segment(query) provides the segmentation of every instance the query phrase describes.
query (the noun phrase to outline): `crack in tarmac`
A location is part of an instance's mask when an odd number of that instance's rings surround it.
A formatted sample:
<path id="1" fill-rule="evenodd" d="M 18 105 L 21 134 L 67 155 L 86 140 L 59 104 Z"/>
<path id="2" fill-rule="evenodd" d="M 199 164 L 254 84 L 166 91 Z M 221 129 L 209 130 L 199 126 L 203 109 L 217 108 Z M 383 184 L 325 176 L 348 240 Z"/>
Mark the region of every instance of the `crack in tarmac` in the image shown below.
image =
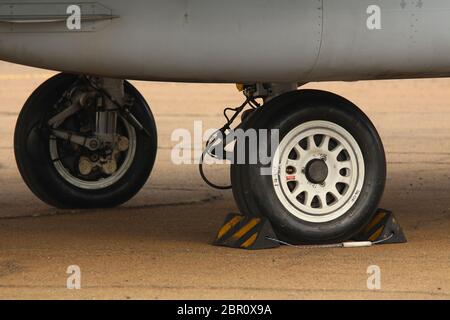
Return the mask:
<path id="1" fill-rule="evenodd" d="M 171 203 L 148 204 L 120 207 L 114 208 L 115 212 L 116 211 L 139 210 L 153 208 L 174 207 L 194 205 L 198 205 L 212 202 L 223 199 L 223 196 L 220 195 L 216 196 L 210 196 L 210 197 L 198 200 L 181 202 Z M 26 218 L 35 218 L 55 216 L 62 216 L 86 214 L 91 214 L 100 213 L 100 211 L 105 209 L 97 208 L 99 209 L 88 209 L 64 210 L 56 209 L 40 213 L 35 213 L 31 215 L 26 215 L 17 217 L 13 216 L 8 216 L 0 217 L 0 221 L 3 220 L 14 220 Z"/>
<path id="2" fill-rule="evenodd" d="M 0 263 L 0 277 L 3 277 L 8 276 L 13 274 L 18 273 L 23 271 L 23 267 L 17 263 L 13 261 L 8 261 Z"/>
<path id="3" fill-rule="evenodd" d="M 12 112 L 4 111 L 0 111 L 0 116 L 17 116 L 20 114 L 17 112 Z"/>

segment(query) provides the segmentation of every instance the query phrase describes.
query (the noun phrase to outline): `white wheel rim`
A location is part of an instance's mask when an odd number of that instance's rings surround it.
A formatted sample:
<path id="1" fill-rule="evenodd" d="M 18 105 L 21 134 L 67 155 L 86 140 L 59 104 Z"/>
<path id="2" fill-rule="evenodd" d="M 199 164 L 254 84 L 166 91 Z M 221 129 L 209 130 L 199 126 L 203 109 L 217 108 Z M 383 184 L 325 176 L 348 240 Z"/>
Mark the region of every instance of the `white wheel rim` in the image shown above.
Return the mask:
<path id="1" fill-rule="evenodd" d="M 358 144 L 351 134 L 339 125 L 326 121 L 312 121 L 300 125 L 289 132 L 282 140 L 275 154 L 272 169 L 272 180 L 278 198 L 285 208 L 293 215 L 302 220 L 314 223 L 323 223 L 337 219 L 345 214 L 352 207 L 359 197 L 364 183 L 365 172 L 364 157 Z"/>
<path id="2" fill-rule="evenodd" d="M 118 182 L 127 172 L 133 163 L 137 146 L 137 139 L 135 130 L 126 120 L 122 120 L 128 134 L 129 146 L 126 157 L 122 164 L 115 173 L 108 177 L 97 181 L 88 181 L 82 180 L 72 175 L 69 171 L 60 160 L 54 161 L 55 168 L 64 180 L 79 188 L 87 190 L 98 190 L 106 188 Z M 57 143 L 56 139 L 50 139 L 49 144 L 51 159 L 59 159 Z"/>

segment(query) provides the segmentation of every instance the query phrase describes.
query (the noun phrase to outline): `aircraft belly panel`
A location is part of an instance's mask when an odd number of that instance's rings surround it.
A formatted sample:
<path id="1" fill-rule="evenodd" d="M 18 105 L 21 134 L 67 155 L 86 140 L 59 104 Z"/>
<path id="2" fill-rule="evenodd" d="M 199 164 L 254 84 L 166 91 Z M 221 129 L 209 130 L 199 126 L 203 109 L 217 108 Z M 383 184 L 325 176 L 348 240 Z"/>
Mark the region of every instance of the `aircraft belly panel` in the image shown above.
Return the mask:
<path id="1" fill-rule="evenodd" d="M 312 77 L 317 80 L 349 80 L 446 76 L 450 75 L 450 0 L 414 0 L 410 1 L 400 0 L 393 1 L 389 0 L 378 1 L 366 0 L 324 0 L 324 27 L 321 53 Z M 367 22 L 370 16 L 367 12 L 369 6 L 376 3 L 381 8 L 380 17 L 381 29 L 368 29 Z"/>
<path id="2" fill-rule="evenodd" d="M 67 30 L 65 18 L 67 14 L 64 9 L 73 3 L 66 0 L 30 1 L 0 1 L 0 59 L 27 65 L 63 71 L 133 79 L 173 81 L 214 82 L 296 82 L 330 80 L 351 80 L 449 76 L 450 72 L 450 4 L 449 0 L 377 0 L 376 4 L 380 9 L 380 29 L 368 29 L 369 7 L 376 3 L 371 0 L 164 0 L 107 0 L 84 2 L 80 3 L 82 16 L 80 30 Z"/>
<path id="3" fill-rule="evenodd" d="M 281 81 L 294 81 L 307 77 L 317 60 L 320 48 L 322 27 L 322 0 L 227 0 L 150 0 L 123 1 L 119 0 L 103 0 L 95 3 L 99 7 L 105 8 L 118 18 L 107 21 L 90 21 L 90 27 L 79 30 L 64 30 L 65 22 L 57 21 L 42 23 L 35 22 L 34 28 L 11 25 L 11 21 L 4 25 L 8 17 L 0 14 L 0 58 L 17 63 L 70 72 L 96 74 L 106 76 L 151 80 L 212 82 Z M 56 10 L 61 14 L 61 4 L 69 6 L 70 2 L 45 0 L 48 13 Z M 26 15 L 22 14 L 21 19 L 33 20 L 32 13 Z M 41 10 L 35 21 L 45 17 L 45 11 Z M 100 24 L 100 28 L 92 28 L 92 24 Z M 2 6 L 8 3 L 0 2 Z"/>

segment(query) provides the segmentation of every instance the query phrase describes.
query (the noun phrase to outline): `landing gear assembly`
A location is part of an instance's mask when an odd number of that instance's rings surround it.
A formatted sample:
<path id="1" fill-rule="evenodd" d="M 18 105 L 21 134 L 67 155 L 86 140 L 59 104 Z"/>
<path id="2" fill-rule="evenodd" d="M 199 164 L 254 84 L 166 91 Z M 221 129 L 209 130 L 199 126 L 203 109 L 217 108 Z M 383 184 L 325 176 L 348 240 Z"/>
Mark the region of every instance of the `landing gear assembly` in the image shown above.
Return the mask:
<path id="1" fill-rule="evenodd" d="M 244 139 L 243 146 L 245 157 L 262 157 L 262 150 L 270 150 L 274 140 L 272 134 L 277 133 L 278 143 L 269 161 L 236 162 L 231 165 L 231 180 L 234 197 L 241 212 L 249 217 L 263 217 L 269 220 L 280 240 L 292 243 L 331 243 L 347 240 L 354 236 L 368 224 L 375 214 L 384 189 L 386 176 L 386 162 L 382 142 L 373 125 L 363 112 L 346 99 L 331 93 L 317 90 L 297 90 L 298 84 L 254 84 L 241 86 L 247 101 L 238 109 L 228 109 L 236 112 L 219 132 L 226 135 L 222 141 L 215 136 L 208 144 L 206 153 L 218 158 L 211 148 L 224 148 L 236 139 L 228 139 L 232 123 L 241 117 L 242 121 L 238 128 L 245 132 L 266 130 L 269 134 L 257 137 L 256 143 Z M 127 201 L 139 191 L 148 179 L 154 163 L 157 149 L 157 134 L 153 116 L 145 100 L 133 86 L 127 81 L 65 74 L 60 74 L 50 79 L 37 89 L 27 101 L 19 117 L 15 134 L 15 154 L 20 173 L 31 190 L 41 199 L 51 205 L 62 208 L 96 208 L 117 206 Z"/>
<path id="2" fill-rule="evenodd" d="M 19 170 L 24 180 L 35 195 L 48 204 L 61 208 L 96 208 L 117 206 L 127 201 L 139 191 L 148 179 L 155 160 L 157 148 L 157 136 L 155 122 L 148 106 L 144 99 L 130 83 L 119 80 L 61 74 L 52 78 L 39 87 L 27 101 L 18 119 L 15 134 L 15 154 Z"/>
<path id="3" fill-rule="evenodd" d="M 294 243 L 333 243 L 347 240 L 354 236 L 371 221 L 377 209 L 384 190 L 386 175 L 386 163 L 384 149 L 380 138 L 373 125 L 364 113 L 348 100 L 328 92 L 313 90 L 297 90 L 273 96 L 263 97 L 266 103 L 246 117 L 242 126 L 246 130 L 265 129 L 279 134 L 279 144 L 269 166 L 260 161 L 256 163 L 231 164 L 231 178 L 234 197 L 241 212 L 247 216 L 262 216 L 269 219 L 279 238 Z M 266 146 L 263 150 L 268 150 L 272 140 L 269 134 L 266 138 L 259 138 L 258 147 Z M 252 153 L 251 143 L 245 140 L 246 152 Z M 272 174 L 261 174 L 264 170 Z"/>

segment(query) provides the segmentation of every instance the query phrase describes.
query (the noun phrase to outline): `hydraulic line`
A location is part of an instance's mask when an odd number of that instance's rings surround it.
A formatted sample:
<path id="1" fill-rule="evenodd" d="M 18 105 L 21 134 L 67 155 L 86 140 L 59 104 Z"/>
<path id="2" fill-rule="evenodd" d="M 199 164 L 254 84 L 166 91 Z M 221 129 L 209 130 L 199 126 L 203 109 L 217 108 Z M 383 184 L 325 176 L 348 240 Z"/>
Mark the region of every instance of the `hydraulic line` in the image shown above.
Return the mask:
<path id="1" fill-rule="evenodd" d="M 244 103 L 240 106 L 236 108 L 225 108 L 223 113 L 225 118 L 227 121 L 225 125 L 210 136 L 206 143 L 205 148 L 203 152 L 200 160 L 199 169 L 200 175 L 206 184 L 211 187 L 218 190 L 228 190 L 232 189 L 232 185 L 224 186 L 216 185 L 207 178 L 204 169 L 204 158 L 208 155 L 214 158 L 218 159 L 218 156 L 213 153 L 213 146 L 224 142 L 227 135 L 227 131 L 232 130 L 231 126 L 247 106 L 249 106 L 253 109 L 257 109 L 260 105 L 251 97 L 247 97 Z M 233 111 L 234 113 L 230 118 L 227 113 L 229 111 Z M 226 145 L 222 145 L 223 150 L 225 150 Z M 238 127 L 242 127 L 243 123 L 241 123 Z"/>

